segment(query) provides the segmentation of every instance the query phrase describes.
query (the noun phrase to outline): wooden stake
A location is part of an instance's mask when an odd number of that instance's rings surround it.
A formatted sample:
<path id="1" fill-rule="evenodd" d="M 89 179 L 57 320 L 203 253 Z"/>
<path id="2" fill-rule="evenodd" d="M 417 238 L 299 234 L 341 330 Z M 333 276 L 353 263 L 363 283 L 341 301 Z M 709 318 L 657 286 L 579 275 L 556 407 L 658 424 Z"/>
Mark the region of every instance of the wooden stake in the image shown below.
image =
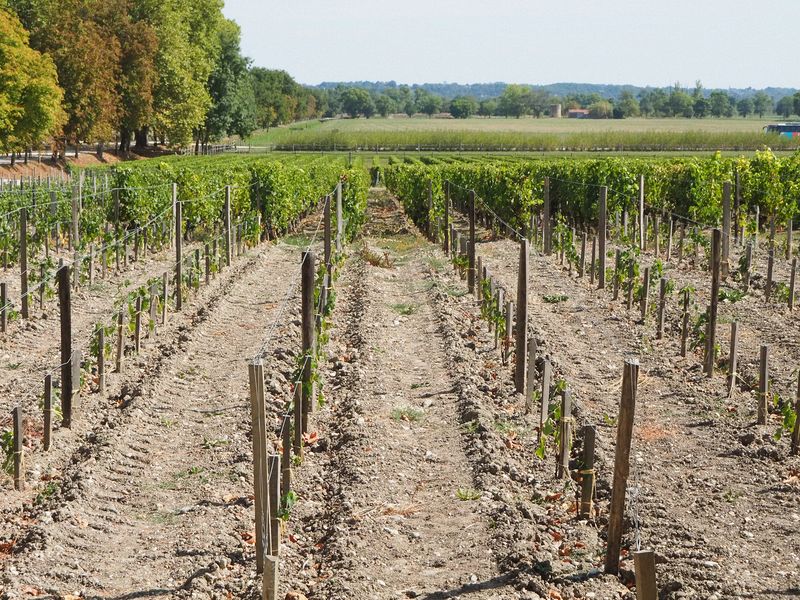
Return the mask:
<path id="1" fill-rule="evenodd" d="M 211 263 L 210 248 L 208 243 L 206 243 L 204 248 L 205 254 L 204 258 L 205 262 L 205 283 L 207 286 L 210 282 L 211 267 Z"/>
<path id="2" fill-rule="evenodd" d="M 302 352 L 301 356 L 305 357 L 303 370 L 302 421 L 302 433 L 308 433 L 308 416 L 313 409 L 312 370 L 311 357 L 314 345 L 315 316 L 314 311 L 314 281 L 316 265 L 315 253 L 309 251 L 302 254 L 301 276 L 302 296 Z"/>
<path id="3" fill-rule="evenodd" d="M 71 290 L 69 278 L 69 267 L 63 264 L 57 271 L 60 316 L 61 376 L 61 391 L 62 427 L 71 428 L 73 391 L 73 382 L 71 365 L 72 355 L 72 330 L 71 307 Z"/>
<path id="4" fill-rule="evenodd" d="M 469 198 L 469 241 L 468 270 L 467 277 L 469 293 L 474 295 L 475 291 L 475 255 L 476 251 L 475 247 L 476 241 L 475 224 L 476 226 L 475 211 L 475 201 L 476 197 L 474 191 L 470 189 Z"/>
<path id="5" fill-rule="evenodd" d="M 668 240 L 667 244 L 666 257 L 666 261 L 670 263 L 672 255 L 673 240 L 673 236 L 674 222 L 672 218 L 670 218 L 669 223 Z"/>
<path id="6" fill-rule="evenodd" d="M 51 446 L 52 434 L 52 418 L 53 414 L 52 405 L 52 374 L 47 374 L 44 379 L 44 420 L 43 443 L 43 449 L 48 452 Z"/>
<path id="7" fill-rule="evenodd" d="M 793 253 L 793 221 L 791 217 L 787 220 L 787 226 L 786 230 L 787 236 L 785 255 L 786 260 L 788 260 L 792 257 Z"/>
<path id="8" fill-rule="evenodd" d="M 585 425 L 582 430 L 583 446 L 583 452 L 582 467 L 580 471 L 581 477 L 581 499 L 579 515 L 581 519 L 589 519 L 592 513 L 595 484 L 594 462 L 595 458 L 595 443 L 596 431 L 594 425 Z"/>
<path id="9" fill-rule="evenodd" d="M 262 579 L 262 600 L 278 600 L 279 596 L 279 556 L 266 556 L 264 559 L 264 565 Z"/>
<path id="10" fill-rule="evenodd" d="M 728 392 L 727 397 L 731 397 L 736 383 L 737 375 L 738 349 L 738 325 L 736 321 L 731 322 L 730 345 L 730 350 L 728 364 Z"/>
<path id="11" fill-rule="evenodd" d="M 706 341 L 705 370 L 707 377 L 712 377 L 715 360 L 716 329 L 717 321 L 719 295 L 721 272 L 721 242 L 722 234 L 719 229 L 714 229 L 712 236 L 712 274 L 711 297 L 708 325 L 708 333 Z"/>
<path id="12" fill-rule="evenodd" d="M 450 213 L 449 215 L 450 207 L 449 208 L 450 200 L 450 185 L 449 181 L 445 181 L 444 192 L 445 190 L 444 205 L 443 228 L 443 243 L 442 247 L 446 255 L 449 256 L 450 252 Z"/>
<path id="13" fill-rule="evenodd" d="M 773 284 L 774 264 L 774 248 L 770 247 L 768 250 L 768 261 L 767 276 L 765 286 L 765 299 L 768 304 L 771 300 L 771 296 Z"/>
<path id="14" fill-rule="evenodd" d="M 792 455 L 797 455 L 800 451 L 800 373 L 798 373 L 798 379 L 795 400 L 795 413 L 799 416 L 796 420 L 792 434 L 791 447 L 790 451 Z"/>
<path id="15" fill-rule="evenodd" d="M 293 451 L 295 456 L 301 459 L 303 455 L 302 426 L 303 420 L 302 385 L 302 381 L 298 382 L 294 382 L 295 387 L 294 389 L 293 406 L 294 410 Z"/>
<path id="16" fill-rule="evenodd" d="M 628 272 L 627 290 L 626 305 L 627 310 L 631 310 L 633 302 L 634 281 L 635 273 L 635 266 L 632 260 L 629 265 Z"/>
<path id="17" fill-rule="evenodd" d="M 183 246 L 182 217 L 182 202 L 175 202 L 175 244 L 176 256 L 175 273 L 176 283 L 175 287 L 176 311 L 182 310 L 183 298 L 183 254 L 182 250 Z"/>
<path id="18" fill-rule="evenodd" d="M 615 301 L 618 300 L 619 294 L 619 288 L 621 273 L 620 274 L 621 258 L 621 250 L 616 248 L 615 255 L 615 263 L 613 279 L 613 295 L 612 299 Z"/>
<path id="19" fill-rule="evenodd" d="M 123 368 L 124 346 L 124 335 L 123 331 L 124 325 L 124 311 L 121 309 L 117 315 L 117 336 L 116 359 L 115 369 L 117 373 L 121 373 Z"/>
<path id="20" fill-rule="evenodd" d="M 527 372 L 526 381 L 525 404 L 525 413 L 530 414 L 533 410 L 533 399 L 535 390 L 536 368 L 536 362 L 537 346 L 535 337 L 528 338 L 527 351 Z"/>
<path id="21" fill-rule="evenodd" d="M 542 435 L 544 425 L 548 418 L 549 414 L 549 405 L 550 391 L 552 372 L 552 367 L 549 359 L 545 358 L 544 363 L 542 379 L 542 386 L 539 429 L 537 439 L 540 440 Z"/>
<path id="22" fill-rule="evenodd" d="M 597 236 L 592 236 L 592 246 L 591 261 L 589 266 L 590 278 L 590 285 L 594 286 L 595 278 L 596 252 L 597 246 Z"/>
<path id="23" fill-rule="evenodd" d="M 642 296 L 640 300 L 640 309 L 642 320 L 645 320 L 647 316 L 649 305 L 649 297 L 650 275 L 650 267 L 644 267 L 643 279 Z"/>
<path id="24" fill-rule="evenodd" d="M 279 455 L 275 454 L 271 454 L 267 459 L 267 466 L 269 502 L 269 517 L 270 531 L 269 540 L 270 544 L 269 553 L 272 556 L 278 556 L 280 547 L 280 521 L 279 517 L 280 497 L 280 482 L 281 468 Z"/>
<path id="25" fill-rule="evenodd" d="M 583 231 L 581 237 L 580 261 L 578 267 L 578 277 L 583 277 L 585 272 L 585 260 L 587 240 L 587 235 L 586 231 Z"/>
<path id="26" fill-rule="evenodd" d="M 766 425 L 768 414 L 769 371 L 769 345 L 761 345 L 760 350 L 759 382 L 758 397 L 758 425 Z"/>
<path id="27" fill-rule="evenodd" d="M 291 417 L 288 415 L 284 415 L 281 428 L 281 442 L 282 446 L 281 461 L 281 498 L 285 498 L 291 490 L 291 452 L 292 446 L 291 423 Z"/>
<path id="28" fill-rule="evenodd" d="M 661 278 L 660 283 L 659 303 L 657 325 L 657 339 L 663 339 L 665 319 L 666 300 L 667 290 L 667 278 Z"/>
<path id="29" fill-rule="evenodd" d="M 21 280 L 21 286 L 20 290 L 21 298 L 21 316 L 24 320 L 29 318 L 28 275 L 28 257 L 27 242 L 28 238 L 27 229 L 27 209 L 23 207 L 20 211 L 20 228 L 19 253 Z"/>
<path id="30" fill-rule="evenodd" d="M 225 197 L 223 211 L 224 239 L 225 249 L 225 266 L 230 267 L 232 260 L 231 217 L 231 198 L 232 190 L 230 185 L 225 186 Z"/>
<path id="31" fill-rule="evenodd" d="M 135 352 L 137 355 L 140 353 L 141 345 L 141 326 L 142 304 L 142 298 L 138 296 L 135 303 L 135 335 L 134 339 L 135 347 Z"/>
<path id="32" fill-rule="evenodd" d="M 617 575 L 619 571 L 620 549 L 623 530 L 623 523 L 631 444 L 637 390 L 639 363 L 637 359 L 626 359 L 623 374 L 622 396 L 617 424 L 615 459 L 607 541 L 607 551 L 605 563 L 605 573 Z"/>
<path id="33" fill-rule="evenodd" d="M 562 398 L 561 417 L 559 425 L 560 430 L 559 445 L 559 450 L 556 473 L 556 478 L 561 479 L 568 479 L 570 476 L 569 461 L 572 444 L 572 436 L 574 420 L 571 415 L 571 391 L 567 388 L 562 393 Z"/>
<path id="34" fill-rule="evenodd" d="M 265 428 L 265 424 L 262 428 L 260 406 L 260 389 L 263 384 L 259 384 L 257 362 L 253 362 L 248 365 L 248 371 L 250 384 L 251 416 L 253 447 L 254 491 L 255 519 L 256 547 L 256 560 L 257 572 L 262 572 L 268 527 L 265 517 L 264 503 L 268 501 L 268 496 L 264 493 L 267 489 L 267 483 L 265 479 L 266 469 L 265 440 L 260 434 Z"/>
<path id="35" fill-rule="evenodd" d="M 13 430 L 13 476 L 15 489 L 19 491 L 24 491 L 25 487 L 25 478 L 23 448 L 24 436 L 22 409 L 18 406 L 12 410 Z"/>
<path id="36" fill-rule="evenodd" d="M 743 287 L 745 292 L 749 291 L 753 249 L 754 247 L 752 243 L 749 243 L 746 248 L 746 259 L 745 272 L 743 275 Z"/>
<path id="37" fill-rule="evenodd" d="M 652 550 L 641 550 L 633 553 L 636 582 L 636 600 L 658 600 L 658 592 L 656 582 L 655 555 Z"/>
<path id="38" fill-rule="evenodd" d="M 8 316 L 7 283 L 3 282 L 0 285 L 0 332 L 7 332 Z"/>
<path id="39" fill-rule="evenodd" d="M 723 214 L 723 223 L 721 235 L 721 276 L 723 280 L 727 280 L 729 274 L 729 270 L 731 227 L 731 182 L 725 181 L 723 184 L 723 196 L 722 200 Z"/>
<path id="40" fill-rule="evenodd" d="M 526 361 L 528 306 L 528 288 L 529 268 L 528 264 L 529 248 L 529 241 L 523 238 L 520 242 L 517 293 L 517 314 L 515 334 L 515 388 L 518 393 L 522 393 L 525 389 Z"/>
<path id="41" fill-rule="evenodd" d="M 106 383 L 105 372 L 105 331 L 102 325 L 98 325 L 97 330 L 97 343 L 98 347 L 97 356 L 98 390 L 99 394 L 105 394 Z"/>
<path id="42" fill-rule="evenodd" d="M 640 235 L 639 240 L 639 245 L 640 251 L 645 251 L 645 234 L 646 230 L 645 217 L 645 188 L 644 175 L 639 175 L 639 232 Z"/>
<path id="43" fill-rule="evenodd" d="M 789 290 L 788 307 L 791 312 L 793 309 L 795 293 L 796 270 L 797 264 L 797 259 L 795 256 L 792 260 L 792 264 L 791 268 Z"/>
<path id="44" fill-rule="evenodd" d="M 545 177 L 543 185 L 543 214 L 542 218 L 543 234 L 543 246 L 545 255 L 550 255 L 552 252 L 552 229 L 551 216 L 550 193 L 550 182 L 549 177 Z"/>

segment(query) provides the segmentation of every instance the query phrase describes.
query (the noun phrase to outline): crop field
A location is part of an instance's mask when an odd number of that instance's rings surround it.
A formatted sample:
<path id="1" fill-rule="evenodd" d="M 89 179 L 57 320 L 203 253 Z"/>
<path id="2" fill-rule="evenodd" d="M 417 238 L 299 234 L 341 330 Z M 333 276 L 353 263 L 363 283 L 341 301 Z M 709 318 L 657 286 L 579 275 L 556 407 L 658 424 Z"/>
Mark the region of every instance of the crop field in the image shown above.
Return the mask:
<path id="1" fill-rule="evenodd" d="M 800 157 L 758 151 L 732 155 L 566 157 L 456 153 L 355 155 L 309 153 L 148 159 L 73 172 L 70 179 L 13 181 L 0 188 L 0 293 L 0 597 L 348 600 L 423 598 L 538 600 L 631 598 L 649 588 L 663 600 L 790 597 L 798 592 L 797 522 L 800 518 L 800 338 L 796 294 Z"/>
<path id="2" fill-rule="evenodd" d="M 338 119 L 323 121 L 308 121 L 257 132 L 247 141 L 255 146 L 269 146 L 278 149 L 347 149 L 412 150 L 417 147 L 427 150 L 523 150 L 570 151 L 590 150 L 645 151 L 754 150 L 769 146 L 774 149 L 795 149 L 798 145 L 790 140 L 763 133 L 763 127 L 776 119 L 709 118 L 705 119 L 637 118 L 615 120 L 528 118 L 497 118 L 442 119 L 415 117 L 403 118 Z"/>

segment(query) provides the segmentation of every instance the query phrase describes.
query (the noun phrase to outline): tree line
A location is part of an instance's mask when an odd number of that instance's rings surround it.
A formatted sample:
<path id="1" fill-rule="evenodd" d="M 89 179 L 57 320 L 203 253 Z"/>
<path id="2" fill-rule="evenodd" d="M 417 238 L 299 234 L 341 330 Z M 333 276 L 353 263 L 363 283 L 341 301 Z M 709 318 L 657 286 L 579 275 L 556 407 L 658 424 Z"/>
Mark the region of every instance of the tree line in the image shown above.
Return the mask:
<path id="1" fill-rule="evenodd" d="M 54 155 L 64 155 L 66 144 L 92 143 L 101 149 L 112 142 L 124 153 L 133 146 L 143 148 L 153 141 L 175 147 L 202 146 L 230 135 L 248 136 L 255 128 L 319 116 L 314 91 L 298 84 L 285 72 L 253 67 L 240 51 L 240 26 L 222 15 L 223 0 L 0 0 L 0 131 L 0 151 L 22 153 L 44 143 L 52 143 Z"/>

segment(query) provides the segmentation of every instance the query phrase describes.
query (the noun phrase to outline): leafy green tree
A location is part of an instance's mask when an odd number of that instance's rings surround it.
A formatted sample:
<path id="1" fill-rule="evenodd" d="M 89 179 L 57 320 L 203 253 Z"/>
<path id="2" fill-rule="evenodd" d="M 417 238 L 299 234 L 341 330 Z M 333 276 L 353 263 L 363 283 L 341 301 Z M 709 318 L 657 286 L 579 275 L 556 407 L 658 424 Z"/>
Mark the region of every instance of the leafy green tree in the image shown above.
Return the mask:
<path id="1" fill-rule="evenodd" d="M 720 117 L 733 116 L 733 106 L 727 93 L 717 90 L 711 93 L 709 97 L 710 111 L 711 115 L 715 117 Z"/>
<path id="2" fill-rule="evenodd" d="M 376 110 L 382 117 L 386 117 L 390 114 L 394 113 L 397 109 L 397 103 L 392 97 L 386 94 L 381 94 L 376 98 L 374 102 Z"/>
<path id="3" fill-rule="evenodd" d="M 365 115 L 370 109 L 370 105 L 372 108 L 372 112 L 374 112 L 374 104 L 368 91 L 364 89 L 352 87 L 345 89 L 341 95 L 342 109 L 344 113 L 354 118 L 360 115 Z"/>
<path id="4" fill-rule="evenodd" d="M 597 119 L 605 119 L 613 117 L 613 105 L 608 101 L 602 101 L 596 102 L 589 106 L 589 112 L 590 118 Z"/>
<path id="5" fill-rule="evenodd" d="M 243 138 L 248 137 L 256 125 L 254 88 L 248 70 L 248 62 L 240 53 L 240 28 L 234 21 L 222 20 L 217 30 L 220 51 L 208 82 L 208 88 L 212 102 L 211 107 L 207 113 L 203 124 L 195 133 L 196 144 L 206 145 L 212 140 L 217 140 L 226 135 L 238 135 Z"/>
<path id="6" fill-rule="evenodd" d="M 693 99 L 693 109 L 694 117 L 699 118 L 703 118 L 707 116 L 710 112 L 710 103 L 708 99 L 703 96 L 700 96 Z"/>
<path id="7" fill-rule="evenodd" d="M 794 105 L 794 100 L 793 96 L 784 96 L 777 102 L 776 109 L 777 113 L 784 118 L 788 119 L 793 113 L 795 108 Z"/>
<path id="8" fill-rule="evenodd" d="M 416 109 L 420 112 L 426 114 L 430 117 L 434 114 L 441 111 L 442 105 L 442 98 L 427 91 L 421 88 L 417 88 L 415 91 L 415 96 L 414 101 Z"/>
<path id="9" fill-rule="evenodd" d="M 623 118 L 636 117 L 640 115 L 640 105 L 639 103 L 631 92 L 626 90 L 621 93 L 615 107 L 615 113 L 619 111 L 619 118 Z"/>
<path id="10" fill-rule="evenodd" d="M 769 95 L 762 91 L 758 91 L 753 97 L 753 112 L 759 116 L 762 119 L 765 114 L 770 113 L 774 110 L 774 104 L 772 99 Z"/>
<path id="11" fill-rule="evenodd" d="M 65 118 L 60 105 L 64 95 L 57 83 L 56 69 L 51 59 L 32 49 L 29 45 L 29 36 L 16 15 L 0 7 L 0 148 L 6 151 L 26 150 L 56 132 Z"/>
<path id="12" fill-rule="evenodd" d="M 669 94 L 668 104 L 669 116 L 680 117 L 692 117 L 694 112 L 693 109 L 693 98 L 682 88 L 679 83 L 675 83 Z"/>
<path id="13" fill-rule="evenodd" d="M 753 113 L 754 108 L 754 104 L 752 98 L 741 98 L 736 104 L 736 108 L 739 115 L 745 118 L 749 115 Z"/>
<path id="14" fill-rule="evenodd" d="M 498 102 L 494 99 L 487 99 L 480 101 L 477 113 L 479 116 L 488 117 L 492 116 L 496 114 L 498 110 Z"/>
<path id="15" fill-rule="evenodd" d="M 793 95 L 793 110 L 794 114 L 800 115 L 800 92 L 798 92 Z"/>
<path id="16" fill-rule="evenodd" d="M 527 95 L 528 91 L 524 86 L 516 84 L 510 84 L 504 90 L 498 101 L 498 113 L 504 116 L 518 118 L 528 113 Z"/>
<path id="17" fill-rule="evenodd" d="M 465 96 L 460 96 L 453 99 L 450 103 L 450 113 L 454 118 L 465 119 L 475 114 L 478 110 L 478 103 L 474 98 Z"/>

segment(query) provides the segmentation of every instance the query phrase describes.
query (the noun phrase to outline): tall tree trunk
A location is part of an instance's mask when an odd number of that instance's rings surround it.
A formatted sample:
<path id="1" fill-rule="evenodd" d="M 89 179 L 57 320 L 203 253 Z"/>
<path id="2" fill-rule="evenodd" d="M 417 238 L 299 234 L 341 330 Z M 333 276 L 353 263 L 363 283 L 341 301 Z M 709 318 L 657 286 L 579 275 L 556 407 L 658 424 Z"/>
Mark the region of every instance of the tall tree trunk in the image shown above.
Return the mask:
<path id="1" fill-rule="evenodd" d="M 131 141 L 132 133 L 129 129 L 122 129 L 120 132 L 120 139 L 119 146 L 120 152 L 127 155 L 130 149 L 130 145 Z"/>
<path id="2" fill-rule="evenodd" d="M 141 129 L 136 131 L 135 136 L 135 148 L 146 148 L 148 145 L 148 137 L 149 127 L 144 127 Z"/>

